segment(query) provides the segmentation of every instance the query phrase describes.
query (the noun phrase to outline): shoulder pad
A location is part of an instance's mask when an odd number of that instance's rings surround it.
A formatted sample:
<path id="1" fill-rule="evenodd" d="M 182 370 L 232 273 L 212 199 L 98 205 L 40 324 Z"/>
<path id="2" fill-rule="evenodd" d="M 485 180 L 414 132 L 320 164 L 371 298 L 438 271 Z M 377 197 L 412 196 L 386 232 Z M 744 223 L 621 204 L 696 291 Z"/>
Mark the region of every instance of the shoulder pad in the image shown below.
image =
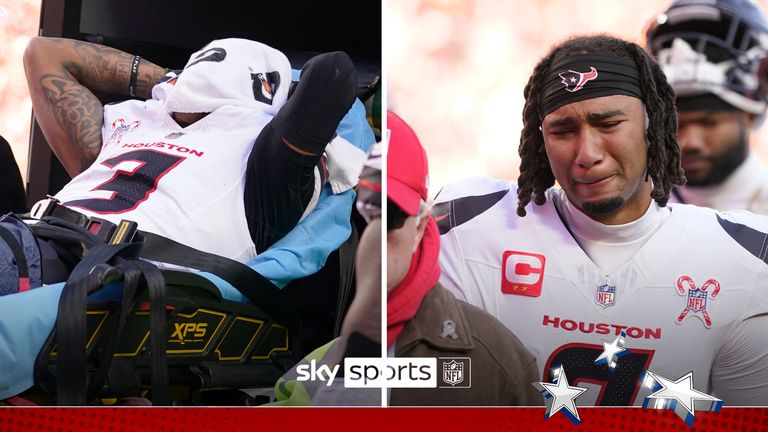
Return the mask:
<path id="1" fill-rule="evenodd" d="M 441 235 L 481 214 L 499 202 L 510 190 L 504 189 L 484 195 L 479 195 L 467 196 L 444 202 L 439 203 L 433 206 L 432 212 Z"/>
<path id="2" fill-rule="evenodd" d="M 768 234 L 746 225 L 731 221 L 724 218 L 722 214 L 718 214 L 716 219 L 725 232 L 745 249 L 763 262 L 768 263 Z"/>

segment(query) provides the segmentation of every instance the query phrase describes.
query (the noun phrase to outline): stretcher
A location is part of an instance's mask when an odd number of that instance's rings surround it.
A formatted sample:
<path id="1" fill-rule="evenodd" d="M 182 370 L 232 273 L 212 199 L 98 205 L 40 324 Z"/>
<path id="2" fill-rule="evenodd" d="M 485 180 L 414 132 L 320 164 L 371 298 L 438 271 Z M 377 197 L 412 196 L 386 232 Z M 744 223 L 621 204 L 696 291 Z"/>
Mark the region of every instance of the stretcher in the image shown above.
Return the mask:
<path id="1" fill-rule="evenodd" d="M 353 268 L 356 230 L 352 213 L 355 194 L 353 189 L 334 194 L 330 185 L 324 185 L 316 208 L 284 238 L 246 264 L 278 288 L 288 306 L 296 306 L 297 315 L 286 322 L 265 312 L 266 305 L 256 305 L 230 283 L 215 274 L 196 271 L 162 270 L 166 288 L 164 345 L 169 393 L 167 404 L 211 404 L 217 398 L 205 398 L 207 392 L 256 388 L 270 388 L 282 374 L 304 355 L 331 338 L 334 331 L 324 333 L 313 327 L 314 321 L 300 310 L 307 310 L 306 300 L 329 293 L 340 295 L 330 303 L 341 305 L 348 300 Z M 89 395 L 87 403 L 96 404 L 137 397 L 152 399 L 150 364 L 153 356 L 148 293 L 139 291 L 129 300 L 130 308 L 121 321 L 119 313 L 123 291 L 120 271 L 108 267 L 99 268 L 103 282 L 89 294 L 85 323 L 85 369 L 90 384 L 99 373 L 104 375 L 97 390 Z M 58 368 L 59 350 L 55 331 L 59 302 L 65 284 L 61 283 L 0 297 L 0 395 L 0 400 L 20 395 L 37 402 L 56 404 L 57 381 L 68 371 Z M 358 100 L 337 131 L 338 135 L 366 153 L 375 140 L 365 118 L 365 108 Z M 324 279 L 311 276 L 296 281 L 296 275 L 310 275 L 328 270 L 329 256 L 338 285 L 329 287 Z M 321 312 L 334 316 L 334 327 L 338 328 L 343 305 Z M 107 356 L 109 365 L 106 371 L 98 372 Z M 243 397 L 238 402 L 252 403 L 254 399 Z M 119 338 L 110 345 L 119 328 Z M 323 307 L 318 301 L 313 307 Z"/>

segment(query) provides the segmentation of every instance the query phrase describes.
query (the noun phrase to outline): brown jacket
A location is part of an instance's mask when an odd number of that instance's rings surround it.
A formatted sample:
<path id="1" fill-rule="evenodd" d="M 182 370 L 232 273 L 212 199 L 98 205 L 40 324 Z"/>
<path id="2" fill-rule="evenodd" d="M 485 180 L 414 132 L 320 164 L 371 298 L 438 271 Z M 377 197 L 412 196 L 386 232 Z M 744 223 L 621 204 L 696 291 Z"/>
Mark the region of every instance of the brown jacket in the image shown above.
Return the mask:
<path id="1" fill-rule="evenodd" d="M 407 388 L 392 388 L 389 406 L 435 406 L 452 405 L 456 406 L 543 405 L 543 396 L 532 386 L 532 382 L 538 381 L 536 360 L 506 327 L 489 314 L 469 304 L 457 299 L 448 291 L 438 284 L 425 296 L 415 317 L 407 323 L 396 341 L 396 357 L 471 357 L 470 388 L 434 388 L 415 389 Z M 449 320 L 455 323 L 455 337 L 440 337 L 444 330 L 444 323 Z M 438 359 L 438 374 L 442 373 L 441 363 Z"/>

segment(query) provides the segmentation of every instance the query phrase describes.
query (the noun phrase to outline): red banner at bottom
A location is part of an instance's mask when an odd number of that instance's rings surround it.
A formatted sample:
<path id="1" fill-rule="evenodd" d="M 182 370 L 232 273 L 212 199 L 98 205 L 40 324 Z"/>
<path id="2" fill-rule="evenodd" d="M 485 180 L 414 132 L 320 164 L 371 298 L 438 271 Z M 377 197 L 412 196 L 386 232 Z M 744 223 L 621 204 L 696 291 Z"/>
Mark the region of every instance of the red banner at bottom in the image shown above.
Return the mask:
<path id="1" fill-rule="evenodd" d="M 696 412 L 693 427 L 689 428 L 674 412 L 639 408 L 577 408 L 582 422 L 578 427 L 559 412 L 550 419 L 544 419 L 545 408 L 318 408 L 135 408 L 31 408 L 0 408 L 0 432 L 60 432 L 79 431 L 98 432 L 146 432 L 154 430 L 166 432 L 260 431 L 269 430 L 278 432 L 290 430 L 314 431 L 327 429 L 340 430 L 380 430 L 417 429 L 421 432 L 474 430 L 493 431 L 525 430 L 548 431 L 576 430 L 581 431 L 705 431 L 763 431 L 768 423 L 768 408 L 724 408 L 719 412 Z"/>

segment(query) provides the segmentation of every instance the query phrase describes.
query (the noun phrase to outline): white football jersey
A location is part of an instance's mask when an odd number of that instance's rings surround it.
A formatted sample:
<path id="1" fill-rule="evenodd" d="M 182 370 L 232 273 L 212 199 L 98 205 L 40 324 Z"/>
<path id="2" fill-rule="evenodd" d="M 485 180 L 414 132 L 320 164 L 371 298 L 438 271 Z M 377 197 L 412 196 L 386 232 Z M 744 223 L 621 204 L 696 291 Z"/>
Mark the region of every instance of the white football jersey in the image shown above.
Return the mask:
<path id="1" fill-rule="evenodd" d="M 721 211 L 748 210 L 755 213 L 768 215 L 768 169 L 753 152 L 735 171 L 721 183 L 716 185 L 695 187 L 691 186 L 684 186 L 676 188 L 670 196 L 670 203 L 684 203 L 713 208 Z"/>
<path id="2" fill-rule="evenodd" d="M 643 369 L 675 380 L 692 371 L 696 389 L 725 399 L 731 389 L 719 388 L 716 376 L 731 376 L 732 370 L 718 374 L 712 369 L 726 363 L 749 378 L 750 368 L 762 368 L 754 386 L 763 388 L 759 405 L 768 404 L 768 381 L 763 360 L 746 358 L 744 363 L 726 361 L 733 350 L 725 346 L 729 339 L 743 341 L 741 327 L 747 318 L 768 312 L 768 272 L 766 243 L 767 219 L 748 214 L 730 215 L 688 205 L 674 205 L 667 220 L 634 256 L 610 274 L 604 274 L 581 249 L 563 223 L 552 200 L 552 189 L 544 206 L 527 205 L 527 217 L 517 217 L 517 187 L 514 182 L 474 179 L 444 187 L 433 210 L 441 233 L 441 283 L 460 298 L 487 311 L 504 323 L 537 358 L 541 381 L 552 382 L 551 370 L 562 364 L 570 383 L 591 389 L 579 399 L 579 405 L 641 405 L 650 391 L 640 384 Z M 625 331 L 625 347 L 630 353 L 618 358 L 615 369 L 595 362 L 603 351 L 603 342 L 612 342 Z M 745 342 L 758 345 L 760 355 L 768 354 L 768 338 Z M 758 229 L 747 226 L 754 219 Z"/>
<path id="3" fill-rule="evenodd" d="M 246 223 L 244 207 L 244 183 L 247 160 L 256 137 L 273 116 L 260 111 L 230 106 L 222 107 L 198 121 L 184 128 L 177 124 L 166 111 L 163 102 L 158 100 L 137 101 L 133 100 L 104 106 L 103 146 L 95 163 L 65 186 L 56 196 L 62 203 L 90 217 L 95 216 L 117 223 L 122 219 L 138 222 L 139 229 L 164 236 L 197 249 L 245 262 L 257 254 Z"/>

